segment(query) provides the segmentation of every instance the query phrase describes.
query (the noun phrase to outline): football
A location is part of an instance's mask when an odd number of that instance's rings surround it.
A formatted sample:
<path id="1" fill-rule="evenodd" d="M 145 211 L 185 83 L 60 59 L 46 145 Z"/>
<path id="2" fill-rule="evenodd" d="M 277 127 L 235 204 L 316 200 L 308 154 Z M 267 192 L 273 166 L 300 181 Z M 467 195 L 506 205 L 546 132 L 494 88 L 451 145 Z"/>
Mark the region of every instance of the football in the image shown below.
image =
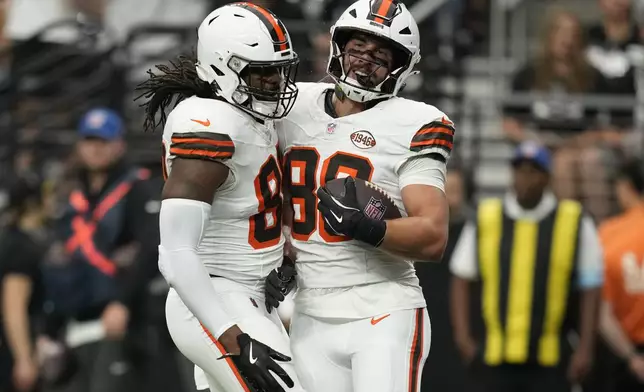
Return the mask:
<path id="1" fill-rule="evenodd" d="M 370 182 L 357 178 L 347 177 L 330 180 L 326 183 L 325 187 L 329 193 L 342 203 L 346 196 L 345 188 L 347 181 L 355 180 L 356 196 L 358 205 L 367 217 L 377 220 L 387 220 L 401 218 L 400 212 L 392 199 L 386 192 L 376 185 Z"/>

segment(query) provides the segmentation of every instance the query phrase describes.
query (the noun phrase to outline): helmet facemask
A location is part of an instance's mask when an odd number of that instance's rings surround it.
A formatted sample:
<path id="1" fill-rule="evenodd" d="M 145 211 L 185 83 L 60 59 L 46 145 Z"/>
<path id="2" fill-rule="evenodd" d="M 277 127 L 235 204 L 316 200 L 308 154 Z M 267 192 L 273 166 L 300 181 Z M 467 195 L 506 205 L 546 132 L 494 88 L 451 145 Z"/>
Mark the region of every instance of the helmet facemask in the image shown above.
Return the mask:
<path id="1" fill-rule="evenodd" d="M 293 107 L 298 94 L 298 90 L 295 84 L 295 80 L 300 59 L 296 57 L 292 59 L 278 62 L 251 62 L 233 55 L 228 62 L 228 68 L 238 76 L 238 84 L 231 96 L 231 103 L 255 116 L 265 119 L 279 119 L 285 117 Z"/>
<path id="2" fill-rule="evenodd" d="M 368 32 L 364 32 L 358 29 L 336 30 L 332 41 L 331 54 L 328 68 L 328 72 L 344 90 L 353 90 L 354 96 L 348 95 L 352 100 L 365 101 L 390 97 L 397 94 L 398 79 L 402 76 L 407 77 L 412 60 L 412 55 L 407 49 L 384 37 L 380 37 Z M 373 55 L 367 56 L 368 52 L 352 49 L 347 49 L 347 43 L 358 33 L 385 40 L 388 48 L 392 51 L 392 61 L 390 66 Z M 391 68 L 387 75 L 381 82 L 373 78 L 380 67 Z M 362 73 L 355 78 L 350 77 L 353 66 L 364 68 L 356 72 Z"/>

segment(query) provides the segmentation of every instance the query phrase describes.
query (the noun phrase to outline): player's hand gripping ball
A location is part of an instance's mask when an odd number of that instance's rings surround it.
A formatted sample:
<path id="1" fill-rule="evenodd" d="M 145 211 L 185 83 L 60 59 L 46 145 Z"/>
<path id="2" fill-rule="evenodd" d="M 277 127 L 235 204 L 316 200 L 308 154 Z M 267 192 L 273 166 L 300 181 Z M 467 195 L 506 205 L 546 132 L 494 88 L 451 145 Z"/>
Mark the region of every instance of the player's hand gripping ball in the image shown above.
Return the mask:
<path id="1" fill-rule="evenodd" d="M 355 239 L 377 247 L 382 243 L 386 230 L 386 220 L 401 218 L 400 212 L 389 195 L 373 183 L 352 177 L 346 177 L 329 181 L 316 192 L 319 199 L 318 207 L 326 222 L 334 233 Z"/>

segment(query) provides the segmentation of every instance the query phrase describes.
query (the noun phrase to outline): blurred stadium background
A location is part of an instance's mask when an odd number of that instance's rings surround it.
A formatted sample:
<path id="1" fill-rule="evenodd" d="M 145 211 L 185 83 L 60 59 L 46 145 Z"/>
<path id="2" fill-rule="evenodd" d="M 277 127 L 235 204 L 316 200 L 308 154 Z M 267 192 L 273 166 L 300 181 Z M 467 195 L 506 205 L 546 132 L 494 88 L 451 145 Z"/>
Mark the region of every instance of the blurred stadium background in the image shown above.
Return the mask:
<path id="1" fill-rule="evenodd" d="M 637 2 L 626 13 L 633 29 L 623 42 L 614 43 L 601 32 L 605 12 L 596 0 L 405 0 L 421 26 L 423 59 L 420 65 L 421 74 L 407 85 L 404 95 L 436 105 L 450 115 L 458 125 L 458 149 L 453 163 L 470 169 L 475 197 L 499 193 L 507 184 L 510 175 L 505 161 L 511 151 L 504 129 L 504 117 L 515 115 L 526 130 L 554 129 L 564 138 L 586 131 L 618 131 L 618 142 L 598 144 L 607 160 L 626 144 L 629 155 L 641 152 L 641 122 L 636 111 L 638 63 L 643 58 L 638 41 Z M 3 134 L 0 155 L 3 180 L 24 171 L 33 171 L 47 179 L 57 180 L 74 157 L 69 155 L 77 119 L 86 109 L 98 105 L 110 106 L 122 112 L 127 122 L 130 155 L 138 162 L 158 171 L 159 148 L 158 136 L 141 133 L 142 112 L 133 100 L 133 87 L 146 76 L 145 71 L 182 53 L 189 54 L 194 49 L 196 26 L 207 11 L 227 2 L 214 0 L 138 0 L 8 0 L 2 2 L 3 34 L 1 124 Z M 301 81 L 317 81 L 323 79 L 328 51 L 328 28 L 349 2 L 341 0 L 259 0 L 286 21 L 302 61 L 298 74 Z M 557 39 L 588 55 L 589 60 L 611 84 L 608 89 L 589 85 L 568 93 L 565 88 L 554 88 L 545 95 L 545 87 L 528 86 L 520 71 L 540 61 L 539 53 L 556 44 Z M 585 47 L 577 47 L 577 27 L 557 38 L 548 37 L 558 13 L 568 11 L 582 24 L 578 27 L 588 31 Z M 549 113 L 559 102 L 567 102 L 571 113 Z M 529 92 L 542 92 L 540 101 Z M 603 9 L 619 8 L 620 4 L 608 5 Z"/>
<path id="2" fill-rule="evenodd" d="M 611 173 L 624 157 L 641 157 L 644 146 L 644 27 L 640 28 L 640 18 L 644 16 L 644 0 L 403 0 L 417 20 L 421 30 L 421 73 L 406 85 L 403 95 L 437 106 L 451 117 L 457 127 L 457 144 L 451 164 L 465 175 L 464 203 L 505 192 L 511 178 L 508 163 L 514 142 L 535 137 L 556 148 L 554 186 L 559 195 L 580 199 L 599 222 L 619 212 Z M 108 106 L 120 112 L 127 123 L 128 158 L 160 175 L 161 135 L 142 132 L 143 113 L 134 99 L 134 87 L 146 77 L 146 71 L 181 54 L 190 54 L 196 43 L 196 27 L 209 11 L 228 2 L 219 0 L 0 0 L 0 199 L 7 200 L 7 188 L 18 178 L 35 178 L 43 182 L 51 218 L 57 215 L 57 203 L 65 199 L 75 162 L 74 147 L 78 118 L 91 107 Z M 260 0 L 254 1 L 271 9 L 286 23 L 302 62 L 298 74 L 299 81 L 318 81 L 324 78 L 329 41 L 328 28 L 352 0 Z M 569 71 L 558 74 L 558 65 Z"/>

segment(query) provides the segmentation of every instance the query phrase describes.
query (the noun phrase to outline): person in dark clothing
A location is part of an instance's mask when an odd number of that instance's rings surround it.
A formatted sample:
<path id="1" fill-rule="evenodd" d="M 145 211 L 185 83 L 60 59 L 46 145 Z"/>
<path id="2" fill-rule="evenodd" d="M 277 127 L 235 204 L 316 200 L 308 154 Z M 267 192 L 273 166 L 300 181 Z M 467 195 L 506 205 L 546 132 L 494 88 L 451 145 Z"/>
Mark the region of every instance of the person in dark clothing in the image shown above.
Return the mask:
<path id="1" fill-rule="evenodd" d="M 590 63 L 601 72 L 607 81 L 608 93 L 617 94 L 635 95 L 635 77 L 636 57 L 631 53 L 638 50 L 641 45 L 638 26 L 633 18 L 633 2 L 629 0 L 597 0 L 603 19 L 588 27 L 587 32 L 588 41 L 587 56 Z"/>
<path id="2" fill-rule="evenodd" d="M 39 269 L 39 265 L 46 249 L 46 236 L 43 223 L 44 219 L 39 184 L 19 179 L 9 190 L 8 224 L 0 238 L 0 392 L 31 392 L 36 390 L 38 378 L 38 367 L 35 354 L 34 341 L 36 320 L 42 307 L 43 292 Z"/>
<path id="3" fill-rule="evenodd" d="M 515 143 L 537 138 L 550 147 L 557 147 L 568 140 L 590 138 L 592 135 L 586 131 L 598 128 L 598 108 L 589 106 L 577 100 L 578 95 L 611 94 L 606 78 L 585 57 L 585 43 L 582 25 L 577 15 L 570 11 L 555 9 L 546 15 L 544 33 L 539 42 L 540 49 L 530 61 L 519 69 L 512 77 L 511 88 L 513 94 L 534 94 L 534 100 L 528 104 L 509 97 L 504 104 L 504 131 L 508 139 Z"/>
<path id="4" fill-rule="evenodd" d="M 77 176 L 78 184 L 71 193 L 56 226 L 57 246 L 63 249 L 63 256 L 46 264 L 44 274 L 48 301 L 47 336 L 60 341 L 71 349 L 77 368 L 71 379 L 51 390 L 69 392 L 140 391 L 138 372 L 133 371 L 144 341 L 133 337 L 132 329 L 140 302 L 145 295 L 148 265 L 157 261 L 159 195 L 155 186 L 148 181 L 149 171 L 128 165 L 124 158 L 123 124 L 119 115 L 108 109 L 91 109 L 82 119 L 79 126 L 80 139 L 77 148 L 81 168 Z"/>
<path id="5" fill-rule="evenodd" d="M 145 290 L 133 311 L 137 314 L 136 326 L 130 334 L 131 339 L 145 342 L 145 361 L 141 371 L 144 381 L 142 392 L 172 391 L 181 392 L 197 392 L 194 377 L 194 365 L 179 352 L 171 337 L 166 324 L 165 307 L 169 286 L 159 271 L 156 256 L 156 249 L 151 249 L 155 254 L 154 258 L 150 257 L 141 257 L 144 262 L 136 264 L 137 271 L 130 276 L 137 278 L 140 286 L 145 287 Z M 160 196 L 165 182 L 160 174 L 149 179 L 149 187 Z"/>

